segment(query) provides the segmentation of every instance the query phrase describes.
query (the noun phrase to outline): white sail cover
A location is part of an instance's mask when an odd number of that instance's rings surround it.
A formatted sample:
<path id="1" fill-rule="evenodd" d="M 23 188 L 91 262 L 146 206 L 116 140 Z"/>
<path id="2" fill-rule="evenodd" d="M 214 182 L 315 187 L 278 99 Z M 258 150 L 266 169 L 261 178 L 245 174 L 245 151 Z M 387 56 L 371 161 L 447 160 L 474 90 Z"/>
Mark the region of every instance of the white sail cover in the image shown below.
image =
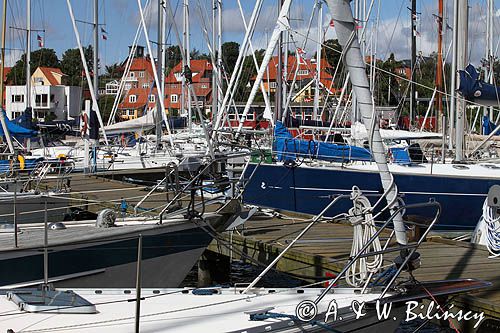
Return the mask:
<path id="1" fill-rule="evenodd" d="M 389 140 L 403 140 L 426 139 L 437 139 L 442 138 L 442 133 L 422 132 L 416 132 L 404 130 L 380 129 L 380 132 L 382 139 Z M 356 121 L 351 127 L 351 136 L 358 140 L 363 140 L 368 139 L 368 136 L 366 128 L 362 123 Z"/>
<path id="2" fill-rule="evenodd" d="M 155 127 L 154 112 L 148 112 L 143 116 L 138 118 L 120 122 L 111 125 L 105 126 L 104 130 L 108 134 L 112 135 L 113 134 L 117 134 L 143 131 L 151 129 Z"/>

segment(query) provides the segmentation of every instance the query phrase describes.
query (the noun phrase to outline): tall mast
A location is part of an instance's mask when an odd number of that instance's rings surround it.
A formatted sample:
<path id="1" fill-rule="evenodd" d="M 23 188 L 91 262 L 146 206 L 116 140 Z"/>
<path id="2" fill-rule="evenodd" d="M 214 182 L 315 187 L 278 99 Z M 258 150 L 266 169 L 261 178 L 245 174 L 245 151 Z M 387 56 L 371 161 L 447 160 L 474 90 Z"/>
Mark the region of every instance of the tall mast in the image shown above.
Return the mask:
<path id="1" fill-rule="evenodd" d="M 7 7 L 7 0 L 3 0 L 2 22 L 1 47 L 1 53 L 0 76 L 0 95 L 1 93 L 0 101 L 0 105 L 1 109 L 0 112 L 0 120 L 1 124 L 9 149 L 12 154 L 14 153 L 14 147 L 6 124 L 3 101 L 4 101 L 3 95 L 4 89 L 4 77 L 5 55 L 5 51 L 6 29 Z"/>
<path id="2" fill-rule="evenodd" d="M 27 45 L 26 50 L 26 94 L 25 98 L 26 104 L 26 109 L 31 108 L 31 63 L 30 65 L 31 59 L 31 0 L 27 0 L 27 18 L 26 39 Z"/>
<path id="3" fill-rule="evenodd" d="M 186 61 L 183 61 L 183 72 L 186 68 L 186 66 L 190 68 L 190 47 L 189 43 L 190 39 L 189 25 L 189 0 L 183 0 L 183 22 L 184 44 L 184 49 L 183 51 L 185 55 L 183 58 Z M 191 93 L 189 89 L 186 89 L 186 81 L 184 78 L 183 83 L 183 95 L 184 103 L 187 103 L 188 115 L 188 126 L 191 131 L 192 128 L 192 118 L 191 97 Z"/>
<path id="4" fill-rule="evenodd" d="M 463 69 L 467 66 L 468 58 L 467 60 L 468 50 L 468 0 L 457 0 L 458 9 L 457 14 L 458 19 L 457 26 L 457 58 L 456 65 L 458 69 Z M 465 111 L 466 104 L 465 99 L 461 98 L 456 100 L 456 144 L 455 161 L 463 161 L 464 137 Z M 456 75 L 456 72 L 452 73 Z"/>
<path id="5" fill-rule="evenodd" d="M 443 119 L 442 95 L 441 93 L 443 90 L 443 77 L 442 79 L 443 71 L 443 55 L 442 51 L 443 29 L 443 0 L 438 0 L 438 17 L 437 21 L 438 25 L 438 43 L 436 69 L 436 78 L 435 82 L 436 86 L 436 108 L 437 112 L 436 117 L 439 124 L 439 131 L 442 131 L 445 125 Z"/>
<path id="6" fill-rule="evenodd" d="M 494 31 L 493 18 L 493 13 L 494 9 L 493 0 L 487 0 L 486 31 L 486 52 L 485 59 L 487 62 L 485 69 L 485 82 L 490 82 L 488 83 L 493 84 L 493 36 Z M 489 109 L 489 119 L 493 119 L 493 107 L 485 107 L 485 114 L 487 114 Z"/>
<path id="7" fill-rule="evenodd" d="M 316 63 L 316 76 L 314 101 L 313 112 L 313 120 L 317 120 L 319 106 L 320 88 L 320 83 L 321 63 L 322 53 L 321 55 L 322 45 L 322 0 L 318 0 L 317 5 L 317 11 L 318 15 L 317 19 L 318 21 L 317 30 L 317 40 Z"/>
<path id="8" fill-rule="evenodd" d="M 283 39 L 282 37 L 284 33 L 280 32 L 278 41 L 277 52 L 277 57 L 278 61 L 277 64 L 275 98 L 275 120 L 281 119 L 282 107 L 282 88 L 283 84 L 282 80 L 283 66 L 282 50 L 283 46 Z M 278 0 L 278 14 L 280 11 L 284 0 Z"/>
<path id="9" fill-rule="evenodd" d="M 416 9 L 416 0 L 412 0 L 411 5 L 411 25 L 412 29 L 411 42 L 411 65 L 410 88 L 410 122 L 409 120 L 410 127 L 412 126 L 414 119 L 416 107 L 416 94 L 415 85 L 414 80 L 415 82 L 416 54 L 416 32 L 417 34 L 416 25 L 416 18 L 417 14 Z"/>
<path id="10" fill-rule="evenodd" d="M 98 92 L 99 86 L 98 63 L 99 59 L 98 55 L 99 49 L 99 34 L 98 11 L 98 0 L 94 0 L 94 24 L 93 37 L 94 41 L 93 46 L 94 50 L 93 57 L 93 77 L 94 93 L 97 101 L 99 100 L 99 96 Z M 95 112 L 96 109 L 93 108 L 92 112 Z"/>
<path id="11" fill-rule="evenodd" d="M 222 11 L 222 0 L 217 0 L 218 6 L 217 5 L 218 13 L 217 11 L 218 30 L 217 28 L 218 49 L 217 60 L 218 72 L 221 77 L 218 82 L 223 82 L 222 75 L 223 75 L 222 66 Z M 219 93 L 218 88 L 217 91 L 218 108 L 220 111 L 222 104 L 222 99 Z"/>
<path id="12" fill-rule="evenodd" d="M 216 119 L 218 102 L 217 76 L 216 69 L 218 66 L 217 60 L 214 61 L 216 62 L 212 64 L 212 119 Z M 217 18 L 218 4 L 218 0 L 213 0 L 212 5 L 212 51 L 214 55 L 213 59 L 216 59 L 217 55 L 215 54 L 217 49 L 217 35 L 218 25 Z"/>
<path id="13" fill-rule="evenodd" d="M 164 39 L 163 35 L 164 25 L 164 21 L 163 0 L 158 0 L 158 30 L 157 53 L 157 70 L 159 75 L 160 87 L 157 87 L 157 94 L 158 100 L 156 103 L 155 127 L 156 129 L 156 142 L 157 150 L 161 145 L 162 127 L 162 120 L 160 99 L 164 99 L 164 90 L 165 84 L 163 67 L 164 59 L 163 60 L 164 52 Z"/>

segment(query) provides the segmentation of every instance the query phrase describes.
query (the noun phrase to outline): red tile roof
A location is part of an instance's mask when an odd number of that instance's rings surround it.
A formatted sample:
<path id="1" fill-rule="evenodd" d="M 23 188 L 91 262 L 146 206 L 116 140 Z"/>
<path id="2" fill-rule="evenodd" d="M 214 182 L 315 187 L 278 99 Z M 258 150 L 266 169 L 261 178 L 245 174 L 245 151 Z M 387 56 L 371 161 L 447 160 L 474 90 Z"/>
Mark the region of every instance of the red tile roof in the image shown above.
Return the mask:
<path id="1" fill-rule="evenodd" d="M 128 92 L 124 98 L 124 99 L 118 106 L 120 109 L 137 108 L 143 107 L 148 101 L 148 97 L 150 90 L 149 88 L 131 88 Z M 136 102 L 131 104 L 129 96 L 131 96 L 132 95 L 136 95 Z M 156 90 L 153 91 L 156 92 Z"/>
<path id="2" fill-rule="evenodd" d="M 56 73 L 62 76 L 66 75 L 63 73 L 62 73 L 61 69 L 57 68 L 47 67 L 38 67 L 42 72 L 47 79 L 49 81 L 50 85 L 59 85 L 60 83 L 56 78 L 54 75 L 54 73 Z"/>
<path id="3" fill-rule="evenodd" d="M 7 81 L 7 77 L 10 72 L 12 69 L 12 67 L 4 67 L 4 73 L 3 82 L 6 83 Z"/>
<path id="4" fill-rule="evenodd" d="M 141 58 L 133 58 L 132 63 L 130 67 L 130 71 L 147 71 L 152 75 L 153 75 L 151 63 L 151 58 L 149 57 L 143 57 Z"/>
<path id="5" fill-rule="evenodd" d="M 207 60 L 191 60 L 190 68 L 193 74 L 192 80 L 194 84 L 195 83 L 206 81 L 210 83 L 211 79 L 206 77 L 209 74 L 205 71 L 212 71 L 213 68 L 211 62 Z M 173 84 L 181 82 L 181 77 L 180 75 L 183 71 L 182 62 L 180 62 L 171 70 L 165 81 L 167 83 Z"/>
<path id="6" fill-rule="evenodd" d="M 297 75 L 296 80 L 299 81 L 306 79 L 311 79 L 315 77 L 316 69 L 316 63 L 311 61 L 311 59 L 301 59 L 299 66 L 299 70 L 306 70 L 309 72 L 305 75 Z M 269 70 L 264 73 L 263 79 L 265 82 L 268 78 L 268 71 L 269 73 L 269 81 L 276 81 L 277 74 L 278 56 L 274 56 L 270 61 L 268 68 Z M 288 56 L 287 63 L 287 81 L 292 81 L 295 74 L 297 68 L 298 60 L 296 56 Z M 332 76 L 326 70 L 327 68 L 334 69 L 325 59 L 321 59 L 321 69 L 320 77 L 321 81 L 327 80 L 329 83 L 332 79 Z M 251 78 L 255 81 L 255 76 Z"/>

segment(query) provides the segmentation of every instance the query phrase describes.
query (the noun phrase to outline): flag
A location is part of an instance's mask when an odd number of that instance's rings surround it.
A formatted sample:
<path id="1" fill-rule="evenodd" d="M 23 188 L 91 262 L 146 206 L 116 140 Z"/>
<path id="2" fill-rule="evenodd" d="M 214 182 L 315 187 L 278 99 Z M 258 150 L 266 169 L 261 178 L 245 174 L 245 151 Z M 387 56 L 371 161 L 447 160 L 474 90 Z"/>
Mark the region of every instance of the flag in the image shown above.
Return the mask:
<path id="1" fill-rule="evenodd" d="M 43 38 L 41 37 L 43 36 L 37 35 L 37 39 L 39 47 L 41 47 L 41 49 L 44 45 Z"/>
<path id="2" fill-rule="evenodd" d="M 100 29 L 102 35 L 102 39 L 105 40 L 107 40 L 108 39 L 107 34 L 108 34 L 106 30 L 102 27 Z"/>
<path id="3" fill-rule="evenodd" d="M 299 65 L 303 64 L 304 66 L 306 63 L 304 56 L 306 52 L 305 50 L 301 48 L 297 48 L 296 50 L 297 60 Z"/>
<path id="4" fill-rule="evenodd" d="M 331 27 L 334 27 L 334 21 L 332 18 L 329 23 L 330 28 Z"/>

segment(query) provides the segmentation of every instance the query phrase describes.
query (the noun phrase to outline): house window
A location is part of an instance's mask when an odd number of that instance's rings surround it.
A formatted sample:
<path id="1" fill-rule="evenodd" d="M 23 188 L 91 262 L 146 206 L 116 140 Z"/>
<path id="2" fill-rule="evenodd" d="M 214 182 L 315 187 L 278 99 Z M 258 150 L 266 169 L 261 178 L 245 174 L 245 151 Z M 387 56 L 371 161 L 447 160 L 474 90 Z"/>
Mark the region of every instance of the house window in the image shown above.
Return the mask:
<path id="1" fill-rule="evenodd" d="M 171 96 L 170 94 L 170 99 L 171 103 L 177 103 L 178 101 L 178 95 L 174 94 L 172 94 Z"/>
<path id="2" fill-rule="evenodd" d="M 24 95 L 12 95 L 11 97 L 12 103 L 23 103 L 24 101 Z"/>
<path id="3" fill-rule="evenodd" d="M 246 120 L 251 121 L 253 121 L 255 118 L 254 113 L 248 113 L 246 117 Z"/>
<path id="4" fill-rule="evenodd" d="M 149 88 L 149 84 L 147 83 L 143 83 L 142 86 L 142 88 L 146 89 Z"/>
<path id="5" fill-rule="evenodd" d="M 229 113 L 228 115 L 228 119 L 231 120 L 237 120 L 237 115 L 233 113 Z"/>
<path id="6" fill-rule="evenodd" d="M 132 103 L 136 103 L 137 99 L 137 96 L 135 95 L 130 95 L 129 98 L 129 102 Z"/>
<path id="7" fill-rule="evenodd" d="M 155 101 L 155 95 L 150 95 L 149 98 L 149 102 L 154 103 Z"/>
<path id="8" fill-rule="evenodd" d="M 307 70 L 298 70 L 298 73 L 297 74 L 301 76 L 306 75 L 310 74 L 309 73 L 309 71 Z"/>
<path id="9" fill-rule="evenodd" d="M 129 83 L 125 84 L 125 88 L 126 90 L 130 90 L 131 89 L 131 85 L 132 84 Z"/>
<path id="10" fill-rule="evenodd" d="M 201 86 L 204 90 L 205 88 L 206 90 L 207 86 L 206 84 L 202 84 Z"/>
<path id="11" fill-rule="evenodd" d="M 130 72 L 130 77 L 133 78 L 135 77 L 135 72 Z"/>
<path id="12" fill-rule="evenodd" d="M 140 71 L 139 73 L 139 77 L 142 78 L 144 78 L 145 74 L 144 71 Z"/>
<path id="13" fill-rule="evenodd" d="M 46 94 L 39 94 L 35 95 L 35 106 L 38 107 L 44 107 L 48 106 L 48 95 Z"/>
<path id="14" fill-rule="evenodd" d="M 128 110 L 128 115 L 131 116 L 135 116 L 135 110 Z"/>
<path id="15" fill-rule="evenodd" d="M 269 84 L 270 88 L 275 89 L 277 87 L 277 83 L 273 81 L 274 82 L 270 82 Z"/>

